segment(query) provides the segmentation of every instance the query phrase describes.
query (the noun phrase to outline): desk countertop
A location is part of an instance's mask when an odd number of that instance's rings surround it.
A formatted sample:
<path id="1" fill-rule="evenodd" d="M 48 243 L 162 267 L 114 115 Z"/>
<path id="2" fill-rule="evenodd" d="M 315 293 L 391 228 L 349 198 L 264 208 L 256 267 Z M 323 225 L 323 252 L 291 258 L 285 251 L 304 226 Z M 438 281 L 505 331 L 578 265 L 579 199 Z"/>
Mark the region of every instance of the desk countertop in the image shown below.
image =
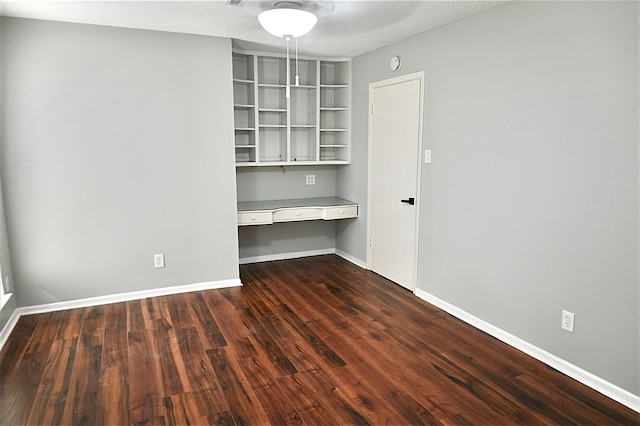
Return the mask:
<path id="1" fill-rule="evenodd" d="M 338 206 L 350 206 L 357 205 L 357 203 L 344 199 L 336 197 L 322 197 L 318 198 L 308 198 L 277 200 L 255 201 L 237 202 L 237 208 L 238 212 L 262 211 L 269 210 L 275 210 L 289 208 L 302 208 L 315 207 L 320 208 Z"/>

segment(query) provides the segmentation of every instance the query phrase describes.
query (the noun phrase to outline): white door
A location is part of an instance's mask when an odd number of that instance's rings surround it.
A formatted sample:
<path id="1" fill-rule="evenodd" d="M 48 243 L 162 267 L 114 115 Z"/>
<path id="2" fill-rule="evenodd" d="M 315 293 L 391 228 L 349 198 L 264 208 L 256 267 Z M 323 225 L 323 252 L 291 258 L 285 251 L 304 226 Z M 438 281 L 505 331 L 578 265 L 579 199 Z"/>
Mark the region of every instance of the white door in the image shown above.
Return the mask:
<path id="1" fill-rule="evenodd" d="M 416 287 L 417 266 L 418 206 L 419 173 L 422 126 L 422 100 L 424 73 L 418 73 L 370 84 L 370 212 L 370 232 L 369 263 L 371 270 L 413 291 Z"/>

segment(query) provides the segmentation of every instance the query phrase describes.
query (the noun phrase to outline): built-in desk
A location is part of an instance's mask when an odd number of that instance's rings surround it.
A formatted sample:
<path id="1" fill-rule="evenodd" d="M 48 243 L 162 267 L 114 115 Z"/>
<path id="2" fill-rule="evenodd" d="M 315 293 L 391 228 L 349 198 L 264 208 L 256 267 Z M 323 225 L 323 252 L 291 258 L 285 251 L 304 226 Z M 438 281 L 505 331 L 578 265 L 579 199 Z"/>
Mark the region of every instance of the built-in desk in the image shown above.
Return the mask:
<path id="1" fill-rule="evenodd" d="M 358 204 L 351 201 L 336 197 L 323 197 L 321 198 L 311 198 L 280 200 L 237 202 L 237 216 L 238 226 L 273 224 L 272 223 L 313 220 L 331 220 L 358 217 Z"/>

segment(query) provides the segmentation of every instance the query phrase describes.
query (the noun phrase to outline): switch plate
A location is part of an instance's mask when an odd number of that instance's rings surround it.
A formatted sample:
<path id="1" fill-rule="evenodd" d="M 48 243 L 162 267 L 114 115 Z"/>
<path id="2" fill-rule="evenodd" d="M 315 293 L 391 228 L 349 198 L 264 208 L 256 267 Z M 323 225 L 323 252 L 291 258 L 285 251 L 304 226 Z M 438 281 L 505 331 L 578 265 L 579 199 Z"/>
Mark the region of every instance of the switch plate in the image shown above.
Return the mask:
<path id="1" fill-rule="evenodd" d="M 315 175 L 306 175 L 306 185 L 315 185 Z"/>
<path id="2" fill-rule="evenodd" d="M 164 254 L 155 254 L 154 257 L 154 268 L 163 268 L 165 267 L 165 263 Z"/>
<path id="3" fill-rule="evenodd" d="M 575 314 L 567 311 L 563 309 L 562 316 L 562 323 L 561 325 L 562 329 L 572 333 L 574 332 L 574 324 Z"/>
<path id="4" fill-rule="evenodd" d="M 425 163 L 430 164 L 431 162 L 431 151 L 430 149 L 426 149 L 425 151 L 424 160 Z"/>

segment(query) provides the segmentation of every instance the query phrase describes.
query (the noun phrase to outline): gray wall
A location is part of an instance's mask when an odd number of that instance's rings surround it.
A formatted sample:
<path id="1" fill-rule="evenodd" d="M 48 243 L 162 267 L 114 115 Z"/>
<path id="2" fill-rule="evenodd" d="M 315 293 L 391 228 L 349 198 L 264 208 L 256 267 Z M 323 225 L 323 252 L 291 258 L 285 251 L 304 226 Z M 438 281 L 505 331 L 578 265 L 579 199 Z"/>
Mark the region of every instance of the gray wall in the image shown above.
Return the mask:
<path id="1" fill-rule="evenodd" d="M 237 195 L 239 201 L 249 201 L 336 196 L 336 166 L 287 166 L 282 168 L 278 167 L 238 167 L 237 172 Z M 309 221 L 305 222 L 238 227 L 239 244 L 240 259 L 328 249 L 333 250 L 335 246 L 335 223 L 340 221 Z M 315 175 L 316 185 L 306 185 L 306 175 Z"/>
<path id="2" fill-rule="evenodd" d="M 3 157 L 4 187 L 18 306 L 25 306 L 171 286 L 238 278 L 235 206 L 236 201 L 232 122 L 231 43 L 228 39 L 29 20 L 2 18 L 4 96 Z M 166 269 L 153 269 L 153 254 L 165 253 Z"/>
<path id="3" fill-rule="evenodd" d="M 366 201 L 367 173 L 368 83 L 396 76 L 388 68 L 389 58 L 398 54 L 403 57 L 402 75 L 426 69 L 424 145 L 433 151 L 433 164 L 423 165 L 419 249 L 419 288 L 637 395 L 638 391 L 638 112 L 637 2 L 513 2 L 354 59 L 353 165 L 338 171 L 339 194 Z M 362 260 L 366 259 L 366 219 L 339 231 L 337 247 Z M 562 308 L 576 313 L 575 334 L 566 333 L 559 328 Z"/>

